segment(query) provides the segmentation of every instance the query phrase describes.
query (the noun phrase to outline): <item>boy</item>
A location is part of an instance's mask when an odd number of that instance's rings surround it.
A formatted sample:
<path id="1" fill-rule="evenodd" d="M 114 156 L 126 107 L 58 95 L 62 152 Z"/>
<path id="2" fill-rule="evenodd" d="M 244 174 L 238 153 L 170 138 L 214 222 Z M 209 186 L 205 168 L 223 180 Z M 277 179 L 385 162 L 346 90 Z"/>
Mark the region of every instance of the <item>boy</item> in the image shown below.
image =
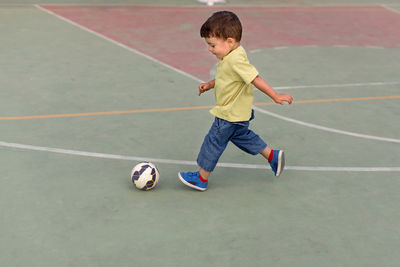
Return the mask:
<path id="1" fill-rule="evenodd" d="M 275 176 L 279 176 L 283 170 L 285 161 L 283 151 L 270 149 L 264 141 L 252 131 L 248 129 L 250 120 L 254 119 L 254 113 L 252 109 L 253 95 L 253 85 L 271 98 L 275 103 L 282 104 L 286 102 L 292 104 L 292 96 L 288 94 L 279 94 L 270 87 L 258 74 L 256 68 L 249 63 L 244 49 L 240 44 L 242 29 L 240 21 L 234 13 L 227 11 L 221 11 L 213 14 L 201 27 L 200 34 L 205 40 L 208 45 L 208 50 L 220 60 L 218 65 L 215 79 L 199 85 L 199 95 L 213 88 L 217 105 L 209 112 L 215 116 L 214 123 L 205 138 L 198 156 L 197 161 L 200 168 L 199 172 L 178 173 L 180 180 L 189 187 L 202 191 L 207 190 L 208 179 L 229 141 L 233 143 L 245 152 L 255 155 L 260 154 L 268 160 Z"/>

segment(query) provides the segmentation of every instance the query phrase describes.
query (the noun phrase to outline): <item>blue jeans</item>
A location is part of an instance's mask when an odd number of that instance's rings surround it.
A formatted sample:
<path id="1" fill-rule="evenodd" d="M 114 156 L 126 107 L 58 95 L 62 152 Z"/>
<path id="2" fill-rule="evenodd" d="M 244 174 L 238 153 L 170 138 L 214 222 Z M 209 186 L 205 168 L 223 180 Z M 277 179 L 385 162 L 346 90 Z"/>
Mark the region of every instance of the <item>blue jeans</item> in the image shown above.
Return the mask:
<path id="1" fill-rule="evenodd" d="M 200 167 L 206 171 L 211 172 L 213 171 L 219 159 L 229 142 L 230 141 L 242 150 L 252 155 L 256 155 L 262 152 L 268 145 L 256 134 L 252 131 L 248 129 L 250 121 L 254 118 L 254 110 L 249 121 L 237 122 L 230 122 L 216 117 L 208 133 L 204 139 L 202 146 L 197 159 L 197 162 Z"/>

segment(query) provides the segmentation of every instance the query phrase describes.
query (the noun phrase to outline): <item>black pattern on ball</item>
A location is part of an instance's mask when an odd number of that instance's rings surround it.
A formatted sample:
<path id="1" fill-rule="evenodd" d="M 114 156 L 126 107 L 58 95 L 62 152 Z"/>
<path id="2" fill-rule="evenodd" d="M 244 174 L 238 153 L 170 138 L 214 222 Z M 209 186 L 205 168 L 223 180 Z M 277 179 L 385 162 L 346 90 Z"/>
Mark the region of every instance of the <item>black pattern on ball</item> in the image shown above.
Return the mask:
<path id="1" fill-rule="evenodd" d="M 147 191 L 146 190 L 148 189 L 147 186 L 144 186 L 144 187 L 139 190 Z"/>
<path id="2" fill-rule="evenodd" d="M 140 171 L 139 170 L 140 174 L 141 175 L 146 169 L 152 167 L 149 165 L 143 165 Z"/>
<path id="3" fill-rule="evenodd" d="M 134 183 L 134 181 L 139 179 L 141 173 L 140 173 L 137 171 L 135 171 L 132 176 L 132 180 Z"/>

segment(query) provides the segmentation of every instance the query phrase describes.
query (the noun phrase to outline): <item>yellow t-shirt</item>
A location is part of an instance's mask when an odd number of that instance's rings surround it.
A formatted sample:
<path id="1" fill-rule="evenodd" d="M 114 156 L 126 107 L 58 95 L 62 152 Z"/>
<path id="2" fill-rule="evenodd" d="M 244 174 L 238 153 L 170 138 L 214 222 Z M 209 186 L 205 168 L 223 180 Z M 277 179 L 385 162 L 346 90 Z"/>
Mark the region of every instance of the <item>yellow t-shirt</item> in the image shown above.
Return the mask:
<path id="1" fill-rule="evenodd" d="M 240 46 L 232 51 L 219 62 L 216 73 L 214 90 L 216 105 L 213 109 L 210 110 L 210 113 L 219 118 L 232 122 L 246 121 L 250 120 L 253 100 L 253 86 L 251 82 L 255 79 L 258 74 L 258 72 L 254 66 L 250 64 L 243 46 Z"/>

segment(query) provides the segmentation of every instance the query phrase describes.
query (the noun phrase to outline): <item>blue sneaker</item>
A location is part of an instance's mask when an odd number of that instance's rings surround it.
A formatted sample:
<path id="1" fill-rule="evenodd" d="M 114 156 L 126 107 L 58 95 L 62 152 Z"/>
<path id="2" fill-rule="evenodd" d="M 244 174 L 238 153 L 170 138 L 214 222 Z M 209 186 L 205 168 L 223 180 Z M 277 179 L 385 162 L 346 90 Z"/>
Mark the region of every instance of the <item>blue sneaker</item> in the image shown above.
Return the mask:
<path id="1" fill-rule="evenodd" d="M 191 172 L 183 173 L 185 172 L 180 172 L 179 171 L 178 176 L 182 182 L 186 185 L 190 187 L 201 191 L 205 191 L 207 189 L 208 181 L 206 182 L 201 181 L 199 177 L 199 172 Z"/>
<path id="2" fill-rule="evenodd" d="M 273 153 L 273 158 L 271 162 L 269 162 L 272 170 L 277 177 L 280 175 L 284 168 L 285 162 L 284 152 L 280 150 L 274 150 Z"/>

